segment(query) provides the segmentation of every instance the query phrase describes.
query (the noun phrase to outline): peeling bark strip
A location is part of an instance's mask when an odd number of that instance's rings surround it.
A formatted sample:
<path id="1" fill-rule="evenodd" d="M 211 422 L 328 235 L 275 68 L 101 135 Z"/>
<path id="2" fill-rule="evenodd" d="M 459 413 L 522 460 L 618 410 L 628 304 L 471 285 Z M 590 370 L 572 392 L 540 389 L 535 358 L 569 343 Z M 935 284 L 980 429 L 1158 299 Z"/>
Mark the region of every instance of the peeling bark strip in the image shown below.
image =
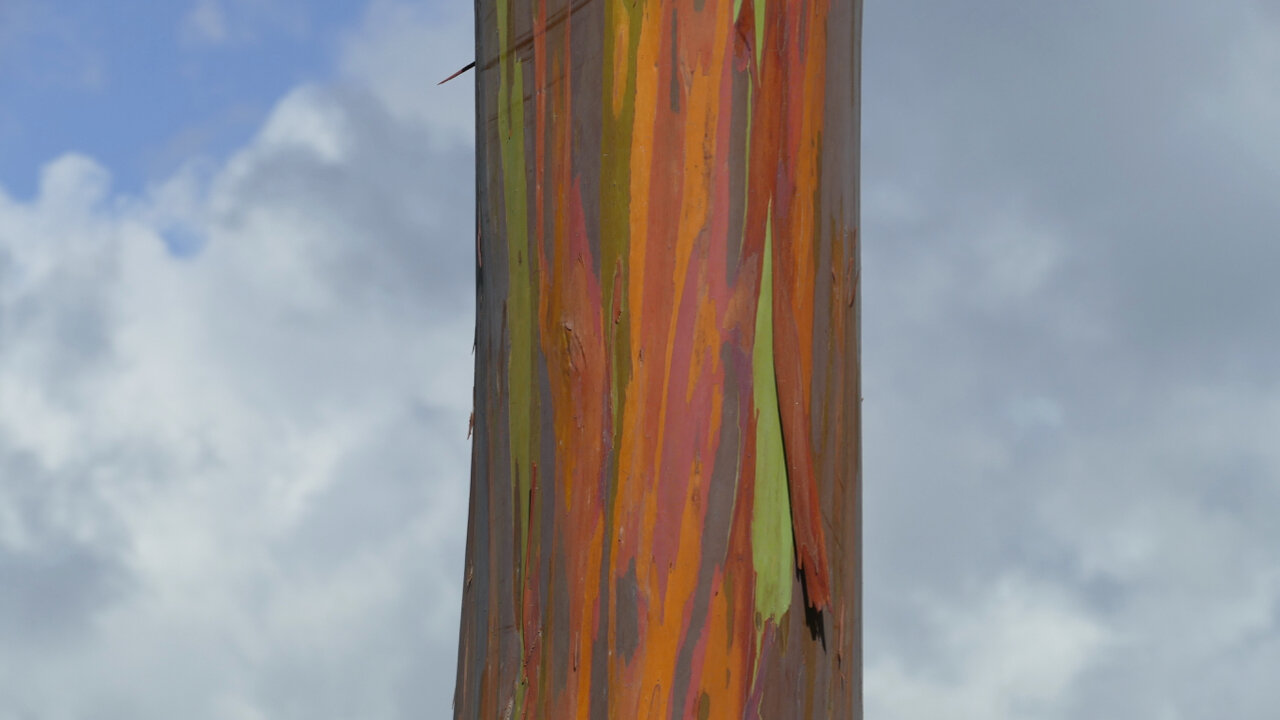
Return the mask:
<path id="1" fill-rule="evenodd" d="M 858 168 L 861 0 L 477 0 L 478 309 L 472 486 L 455 710 L 458 718 L 861 718 L 860 481 Z"/>

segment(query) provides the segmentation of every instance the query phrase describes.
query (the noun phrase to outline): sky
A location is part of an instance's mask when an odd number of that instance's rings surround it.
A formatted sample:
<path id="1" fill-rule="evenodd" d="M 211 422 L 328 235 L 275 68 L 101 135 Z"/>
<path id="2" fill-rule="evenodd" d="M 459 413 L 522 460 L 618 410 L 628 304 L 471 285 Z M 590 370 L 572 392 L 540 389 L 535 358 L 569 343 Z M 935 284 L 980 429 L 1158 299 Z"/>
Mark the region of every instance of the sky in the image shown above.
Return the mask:
<path id="1" fill-rule="evenodd" d="M 0 720 L 435 718 L 448 716 L 453 687 L 469 473 L 474 262 L 471 76 L 434 86 L 472 58 L 471 4 L 398 0 L 307 2 L 300 0 L 0 0 Z M 1280 703 L 1280 453 L 1280 284 L 1280 10 L 1269 1 L 866 2 L 862 195 L 866 717 L 873 720 L 1272 717 Z"/>

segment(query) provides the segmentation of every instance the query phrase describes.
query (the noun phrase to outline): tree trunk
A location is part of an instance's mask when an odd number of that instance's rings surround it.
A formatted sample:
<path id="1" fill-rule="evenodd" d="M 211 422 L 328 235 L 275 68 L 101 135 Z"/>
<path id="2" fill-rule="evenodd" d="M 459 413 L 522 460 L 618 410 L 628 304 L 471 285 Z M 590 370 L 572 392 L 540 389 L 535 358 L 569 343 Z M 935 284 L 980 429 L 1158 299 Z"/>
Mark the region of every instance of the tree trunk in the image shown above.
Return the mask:
<path id="1" fill-rule="evenodd" d="M 858 219 L 861 0 L 477 0 L 477 320 L 473 468 L 455 709 L 458 718 L 861 718 L 859 270 Z"/>

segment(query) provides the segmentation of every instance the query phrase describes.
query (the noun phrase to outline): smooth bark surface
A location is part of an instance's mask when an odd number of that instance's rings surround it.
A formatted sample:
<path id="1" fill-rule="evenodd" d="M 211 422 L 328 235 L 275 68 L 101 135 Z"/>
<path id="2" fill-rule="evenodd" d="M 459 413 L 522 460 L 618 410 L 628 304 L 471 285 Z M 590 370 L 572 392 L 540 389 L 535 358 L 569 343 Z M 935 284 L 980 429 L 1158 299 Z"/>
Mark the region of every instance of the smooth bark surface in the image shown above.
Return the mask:
<path id="1" fill-rule="evenodd" d="M 458 718 L 861 718 L 860 465 L 858 172 L 861 0 L 479 0 L 477 7 L 478 284 L 473 469 L 455 709 Z"/>

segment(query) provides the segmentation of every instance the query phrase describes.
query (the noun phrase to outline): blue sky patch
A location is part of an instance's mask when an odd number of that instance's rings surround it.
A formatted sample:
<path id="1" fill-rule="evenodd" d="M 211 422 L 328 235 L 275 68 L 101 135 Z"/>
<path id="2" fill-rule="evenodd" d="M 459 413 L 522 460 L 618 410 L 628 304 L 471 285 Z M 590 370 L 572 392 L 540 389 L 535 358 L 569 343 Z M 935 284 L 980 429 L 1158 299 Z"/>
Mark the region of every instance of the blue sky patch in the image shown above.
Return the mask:
<path id="1" fill-rule="evenodd" d="M 359 18 L 363 2 L 279 0 L 194 0 L 190 2 L 143 0 L 35 2 L 31 0 L 6 1 L 0 12 L 0 165 L 0 186 L 13 198 L 30 198 L 35 193 L 39 167 L 68 150 L 83 153 L 112 169 L 117 190 L 130 194 L 169 174 L 191 157 L 221 158 L 247 141 L 278 98 L 299 83 L 323 79 L 331 69 L 343 32 Z"/>

